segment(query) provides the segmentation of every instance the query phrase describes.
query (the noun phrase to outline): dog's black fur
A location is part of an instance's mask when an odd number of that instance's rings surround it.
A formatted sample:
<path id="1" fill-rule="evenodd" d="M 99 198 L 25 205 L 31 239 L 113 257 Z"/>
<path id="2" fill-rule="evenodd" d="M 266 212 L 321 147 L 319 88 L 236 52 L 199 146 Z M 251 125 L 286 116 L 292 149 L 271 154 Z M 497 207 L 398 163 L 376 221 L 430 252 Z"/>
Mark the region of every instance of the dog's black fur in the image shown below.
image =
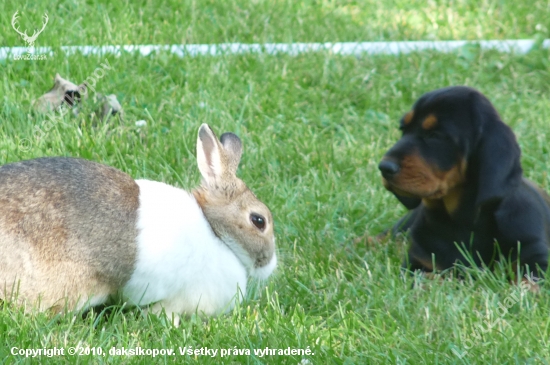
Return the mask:
<path id="1" fill-rule="evenodd" d="M 547 269 L 550 240 L 550 196 L 522 176 L 519 146 L 511 129 L 502 122 L 496 110 L 484 95 L 469 87 L 458 86 L 436 90 L 423 95 L 400 121 L 402 137 L 385 155 L 379 165 L 385 186 L 411 211 L 394 226 L 392 233 L 409 231 L 412 242 L 403 265 L 411 270 L 433 271 L 451 268 L 457 263 L 470 264 L 463 254 L 467 253 L 476 265 L 492 267 L 503 256 L 524 272 L 540 278 Z"/>

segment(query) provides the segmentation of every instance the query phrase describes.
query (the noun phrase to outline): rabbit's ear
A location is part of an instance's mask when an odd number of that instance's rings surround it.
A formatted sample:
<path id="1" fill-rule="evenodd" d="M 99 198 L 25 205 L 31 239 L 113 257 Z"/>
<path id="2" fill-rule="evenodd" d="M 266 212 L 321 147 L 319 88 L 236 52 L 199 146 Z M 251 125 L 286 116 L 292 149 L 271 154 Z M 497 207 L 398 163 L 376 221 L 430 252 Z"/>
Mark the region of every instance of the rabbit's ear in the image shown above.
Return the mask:
<path id="1" fill-rule="evenodd" d="M 211 128 L 206 124 L 202 124 L 198 131 L 197 150 L 197 162 L 202 176 L 207 183 L 215 182 L 216 180 L 223 179 L 229 180 L 236 176 L 236 172 L 239 164 L 242 153 L 242 143 L 238 136 L 232 133 L 224 133 L 219 140 L 217 138 Z"/>
<path id="2" fill-rule="evenodd" d="M 227 132 L 220 137 L 220 141 L 223 146 L 227 160 L 227 172 L 235 175 L 242 155 L 242 144 L 240 138 L 236 135 L 232 133 Z"/>
<path id="3" fill-rule="evenodd" d="M 222 176 L 225 170 L 222 161 L 222 157 L 221 146 L 211 128 L 206 124 L 202 124 L 199 129 L 197 143 L 197 163 L 202 176 L 207 182 L 214 182 L 217 178 Z"/>

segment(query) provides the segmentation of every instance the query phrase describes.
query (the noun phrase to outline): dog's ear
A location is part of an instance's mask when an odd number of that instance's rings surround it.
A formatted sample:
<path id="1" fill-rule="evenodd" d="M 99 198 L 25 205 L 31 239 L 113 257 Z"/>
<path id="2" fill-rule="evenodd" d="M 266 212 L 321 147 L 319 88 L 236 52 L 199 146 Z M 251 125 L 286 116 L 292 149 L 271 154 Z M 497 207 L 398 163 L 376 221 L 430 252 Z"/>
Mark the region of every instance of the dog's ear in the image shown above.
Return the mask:
<path id="1" fill-rule="evenodd" d="M 420 198 L 404 196 L 398 194 L 392 191 L 392 192 L 397 199 L 409 210 L 415 209 L 415 208 L 419 206 L 421 202 Z"/>
<path id="2" fill-rule="evenodd" d="M 472 173 L 471 178 L 476 181 L 478 190 L 475 204 L 479 206 L 486 203 L 499 201 L 522 182 L 522 170 L 520 162 L 520 149 L 514 134 L 510 128 L 502 122 L 497 112 L 487 98 L 478 92 L 473 92 L 472 97 L 472 114 L 474 125 L 477 130 L 477 142 L 469 163 L 468 171 Z"/>

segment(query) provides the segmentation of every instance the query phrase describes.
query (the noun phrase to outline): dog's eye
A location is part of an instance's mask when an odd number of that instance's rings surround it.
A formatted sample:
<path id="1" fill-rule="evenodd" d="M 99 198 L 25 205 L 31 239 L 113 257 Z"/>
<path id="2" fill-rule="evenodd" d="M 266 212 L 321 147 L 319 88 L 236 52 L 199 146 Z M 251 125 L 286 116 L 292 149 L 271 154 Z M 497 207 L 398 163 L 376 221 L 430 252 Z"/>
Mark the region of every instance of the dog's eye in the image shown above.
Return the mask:
<path id="1" fill-rule="evenodd" d="M 263 231 L 265 229 L 266 221 L 264 217 L 258 214 L 253 213 L 251 214 L 250 215 L 250 219 L 253 224 L 259 229 Z"/>
<path id="2" fill-rule="evenodd" d="M 429 130 L 424 132 L 424 137 L 427 138 L 443 138 L 444 136 L 441 132 L 434 130 Z"/>

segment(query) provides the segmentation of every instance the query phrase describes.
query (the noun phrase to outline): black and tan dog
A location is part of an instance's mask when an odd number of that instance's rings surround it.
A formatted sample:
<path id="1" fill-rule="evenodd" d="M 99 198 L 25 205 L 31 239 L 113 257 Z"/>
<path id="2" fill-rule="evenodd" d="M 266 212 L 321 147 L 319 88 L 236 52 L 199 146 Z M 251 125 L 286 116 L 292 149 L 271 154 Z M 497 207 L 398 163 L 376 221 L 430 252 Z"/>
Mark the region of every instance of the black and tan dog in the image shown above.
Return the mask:
<path id="1" fill-rule="evenodd" d="M 411 211 L 393 227 L 393 233 L 408 231 L 412 242 L 403 266 L 413 270 L 431 271 L 451 268 L 456 263 L 482 265 L 490 267 L 501 257 L 520 265 L 521 271 L 539 278 L 547 270 L 550 238 L 550 199 L 548 195 L 523 177 L 520 162 L 520 149 L 512 130 L 502 122 L 496 110 L 485 96 L 471 88 L 459 86 L 440 89 L 424 94 L 401 120 L 402 138 L 386 153 L 379 165 L 385 187 L 395 195 Z M 471 257 L 470 262 L 463 256 L 465 252 Z"/>

